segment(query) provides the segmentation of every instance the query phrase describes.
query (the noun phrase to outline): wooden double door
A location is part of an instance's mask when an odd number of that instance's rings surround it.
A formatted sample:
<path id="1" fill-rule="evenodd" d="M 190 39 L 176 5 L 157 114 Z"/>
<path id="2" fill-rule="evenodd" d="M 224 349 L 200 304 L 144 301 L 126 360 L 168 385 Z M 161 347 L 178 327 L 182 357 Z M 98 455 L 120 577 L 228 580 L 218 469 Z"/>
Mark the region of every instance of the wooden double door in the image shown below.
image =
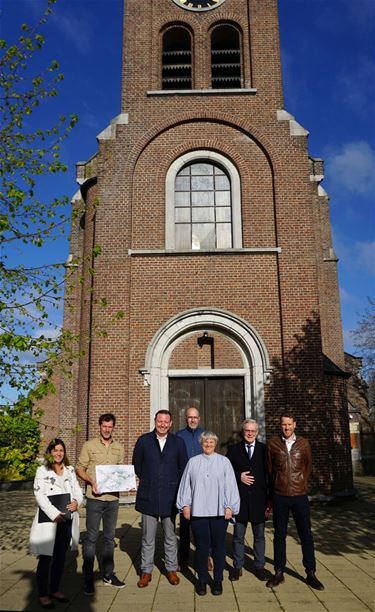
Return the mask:
<path id="1" fill-rule="evenodd" d="M 218 452 L 225 454 L 229 445 L 239 440 L 238 433 L 241 428 L 241 423 L 245 417 L 244 386 L 244 377 L 199 377 L 169 378 L 169 408 L 173 416 L 173 432 L 178 431 L 186 426 L 184 415 L 185 409 L 190 406 L 194 406 L 199 409 L 201 417 L 200 426 L 217 434 L 219 439 Z"/>

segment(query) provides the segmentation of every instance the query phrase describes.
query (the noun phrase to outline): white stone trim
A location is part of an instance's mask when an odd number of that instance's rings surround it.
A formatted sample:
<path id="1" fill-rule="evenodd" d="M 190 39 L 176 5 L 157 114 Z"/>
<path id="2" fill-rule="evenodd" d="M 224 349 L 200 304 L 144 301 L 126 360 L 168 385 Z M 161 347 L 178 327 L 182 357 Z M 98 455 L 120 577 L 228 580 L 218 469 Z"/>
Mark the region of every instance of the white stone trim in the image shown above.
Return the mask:
<path id="1" fill-rule="evenodd" d="M 186 153 L 174 161 L 169 168 L 166 175 L 166 216 L 165 239 L 166 249 L 175 250 L 175 227 L 174 204 L 174 192 L 176 175 L 183 166 L 196 160 L 202 159 L 218 163 L 223 166 L 229 175 L 231 183 L 232 224 L 233 248 L 242 248 L 242 242 L 241 200 L 240 178 L 239 174 L 233 163 L 226 157 L 220 154 L 210 150 L 194 150 Z M 198 254 L 202 251 L 197 250 Z"/>
<path id="2" fill-rule="evenodd" d="M 320 185 L 318 187 L 318 195 L 322 197 L 328 197 L 328 195 L 324 188 Z"/>
<path id="3" fill-rule="evenodd" d="M 71 204 L 73 205 L 82 200 L 82 195 L 80 189 L 78 189 L 75 193 L 71 199 Z"/>
<path id="4" fill-rule="evenodd" d="M 320 183 L 324 178 L 324 175 L 312 175 L 314 174 L 310 175 L 310 182 L 316 182 Z"/>
<path id="5" fill-rule="evenodd" d="M 106 140 L 111 140 L 115 139 L 116 135 L 116 125 L 128 125 L 129 117 L 127 113 L 121 113 L 114 118 L 113 118 L 108 126 L 101 132 L 97 136 L 97 141 Z"/>
<path id="6" fill-rule="evenodd" d="M 208 250 L 204 249 L 196 250 L 187 250 L 153 249 L 128 249 L 128 256 L 171 256 L 192 255 L 196 256 L 203 255 L 230 255 L 253 254 L 281 254 L 281 247 L 253 247 L 255 248 L 223 249 L 218 249 Z"/>
<path id="7" fill-rule="evenodd" d="M 257 93 L 257 89 L 253 88 L 234 88 L 226 89 L 202 89 L 160 90 L 150 90 L 146 92 L 147 96 L 163 96 L 180 95 L 184 96 L 189 95 L 232 95 L 251 94 L 253 95 Z"/>
<path id="8" fill-rule="evenodd" d="M 290 136 L 303 136 L 307 137 L 309 134 L 309 132 L 295 120 L 294 116 L 288 112 L 284 110 L 277 110 L 277 121 L 289 121 Z"/>
<path id="9" fill-rule="evenodd" d="M 218 376 L 238 376 L 244 376 L 245 406 L 245 418 L 256 418 L 260 428 L 260 440 L 265 438 L 264 385 L 268 378 L 271 371 L 270 363 L 267 350 L 259 334 L 243 319 L 226 310 L 204 307 L 182 312 L 169 320 L 161 326 L 152 339 L 147 350 L 144 368 L 139 371 L 150 380 L 150 425 L 152 429 L 155 413 L 161 408 L 169 408 L 169 376 Z M 205 331 L 220 332 L 233 342 L 242 356 L 243 368 L 219 370 L 168 370 L 170 356 L 179 343 L 200 330 Z"/>

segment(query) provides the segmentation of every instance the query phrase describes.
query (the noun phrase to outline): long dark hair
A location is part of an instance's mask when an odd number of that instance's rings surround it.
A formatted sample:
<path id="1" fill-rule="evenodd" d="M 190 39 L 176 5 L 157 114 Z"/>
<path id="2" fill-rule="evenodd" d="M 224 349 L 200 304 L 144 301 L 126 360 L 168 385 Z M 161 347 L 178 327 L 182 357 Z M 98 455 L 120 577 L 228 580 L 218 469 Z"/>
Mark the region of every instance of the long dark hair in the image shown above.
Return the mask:
<path id="1" fill-rule="evenodd" d="M 51 469 L 55 471 L 54 464 L 54 460 L 51 452 L 57 445 L 61 445 L 64 449 L 64 453 L 63 462 L 64 466 L 69 466 L 69 461 L 66 453 L 66 449 L 65 444 L 63 440 L 59 438 L 53 438 L 48 445 L 45 454 L 45 466 L 47 469 Z"/>

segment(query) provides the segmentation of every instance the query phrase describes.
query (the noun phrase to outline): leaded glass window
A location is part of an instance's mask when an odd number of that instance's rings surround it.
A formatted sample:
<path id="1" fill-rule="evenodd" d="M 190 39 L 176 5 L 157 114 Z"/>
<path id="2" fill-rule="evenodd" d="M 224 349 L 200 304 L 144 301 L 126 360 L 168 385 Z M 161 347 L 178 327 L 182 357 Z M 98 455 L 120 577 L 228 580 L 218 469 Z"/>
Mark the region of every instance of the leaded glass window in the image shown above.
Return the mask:
<path id="1" fill-rule="evenodd" d="M 232 216 L 231 185 L 229 176 L 220 166 L 203 160 L 199 160 L 185 166 L 177 174 L 175 180 L 175 199 L 174 204 L 175 220 L 175 242 L 177 250 L 186 249 L 203 249 L 232 248 Z"/>

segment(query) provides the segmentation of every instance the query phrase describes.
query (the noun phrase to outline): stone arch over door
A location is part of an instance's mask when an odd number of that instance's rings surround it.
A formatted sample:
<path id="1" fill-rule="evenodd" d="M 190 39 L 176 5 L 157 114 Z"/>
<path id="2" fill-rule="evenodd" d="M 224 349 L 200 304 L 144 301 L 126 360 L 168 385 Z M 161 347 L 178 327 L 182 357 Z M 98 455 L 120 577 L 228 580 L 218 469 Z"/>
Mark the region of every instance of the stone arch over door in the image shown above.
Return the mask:
<path id="1" fill-rule="evenodd" d="M 268 382 L 270 374 L 270 366 L 268 354 L 265 345 L 260 336 L 245 320 L 230 312 L 221 309 L 203 308 L 198 308 L 182 312 L 170 319 L 160 327 L 154 336 L 147 350 L 145 364 L 141 371 L 145 378 L 145 384 L 150 385 L 150 422 L 152 427 L 155 412 L 161 408 L 169 408 L 169 378 L 177 373 L 169 368 L 170 358 L 175 348 L 190 335 L 200 332 L 217 332 L 227 337 L 236 347 L 242 357 L 243 369 L 226 369 L 224 373 L 219 370 L 199 370 L 179 371 L 179 375 L 192 376 L 219 376 L 224 374 L 228 376 L 244 376 L 245 416 L 258 420 L 260 428 L 260 439 L 265 439 L 264 385 Z"/>

